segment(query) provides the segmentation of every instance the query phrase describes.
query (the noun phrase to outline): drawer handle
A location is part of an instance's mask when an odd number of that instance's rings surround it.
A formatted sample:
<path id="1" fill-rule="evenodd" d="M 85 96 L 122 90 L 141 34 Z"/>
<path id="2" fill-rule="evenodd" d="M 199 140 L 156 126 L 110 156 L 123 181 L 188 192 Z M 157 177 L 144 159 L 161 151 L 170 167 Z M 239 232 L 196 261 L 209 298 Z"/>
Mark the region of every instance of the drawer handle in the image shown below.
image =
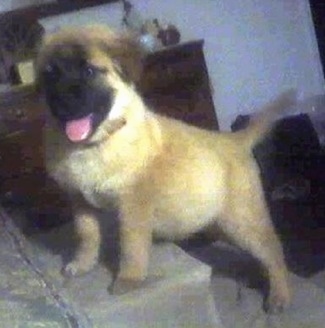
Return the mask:
<path id="1" fill-rule="evenodd" d="M 25 118 L 26 116 L 26 114 L 24 110 L 20 109 L 16 109 L 14 112 L 16 118 L 21 119 Z"/>
<path id="2" fill-rule="evenodd" d="M 171 65 L 170 65 L 165 64 L 161 65 L 161 73 L 167 75 L 168 77 L 172 77 L 174 74 L 174 70 L 171 66 Z"/>

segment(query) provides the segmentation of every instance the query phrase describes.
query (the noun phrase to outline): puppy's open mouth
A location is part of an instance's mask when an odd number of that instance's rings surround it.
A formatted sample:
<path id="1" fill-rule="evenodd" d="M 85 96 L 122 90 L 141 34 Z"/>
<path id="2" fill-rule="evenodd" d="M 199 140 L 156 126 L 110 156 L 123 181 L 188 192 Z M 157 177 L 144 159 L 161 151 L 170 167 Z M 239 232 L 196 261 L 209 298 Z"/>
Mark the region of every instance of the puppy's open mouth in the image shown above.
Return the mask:
<path id="1" fill-rule="evenodd" d="M 77 119 L 70 120 L 65 123 L 65 132 L 69 140 L 73 142 L 80 142 L 85 140 L 91 135 L 93 128 L 93 115 L 92 113 L 84 117 Z"/>

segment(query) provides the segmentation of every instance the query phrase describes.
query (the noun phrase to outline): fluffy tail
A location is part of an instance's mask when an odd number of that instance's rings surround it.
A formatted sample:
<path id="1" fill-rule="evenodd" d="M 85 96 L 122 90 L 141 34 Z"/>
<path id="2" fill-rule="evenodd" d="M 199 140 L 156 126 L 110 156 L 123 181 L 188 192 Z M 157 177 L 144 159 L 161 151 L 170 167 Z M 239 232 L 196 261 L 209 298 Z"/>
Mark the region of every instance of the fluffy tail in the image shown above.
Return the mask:
<path id="1" fill-rule="evenodd" d="M 250 120 L 249 125 L 243 130 L 237 132 L 248 147 L 251 148 L 265 137 L 266 134 L 270 131 L 272 127 L 274 122 L 278 119 L 291 112 L 293 107 L 297 105 L 297 94 L 295 90 L 288 90 L 280 95 L 274 100 L 264 106 L 262 110 L 252 116 Z"/>

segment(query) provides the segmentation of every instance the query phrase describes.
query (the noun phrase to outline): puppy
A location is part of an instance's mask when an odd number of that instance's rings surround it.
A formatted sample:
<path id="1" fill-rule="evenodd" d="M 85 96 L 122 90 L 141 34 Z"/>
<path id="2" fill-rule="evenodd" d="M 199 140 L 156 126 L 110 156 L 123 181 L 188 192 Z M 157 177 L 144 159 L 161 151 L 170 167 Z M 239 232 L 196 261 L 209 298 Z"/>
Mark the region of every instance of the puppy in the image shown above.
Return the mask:
<path id="1" fill-rule="evenodd" d="M 142 50 L 132 37 L 118 34 L 102 27 L 87 27 L 80 29 L 69 29 L 60 31 L 47 39 L 40 50 L 37 62 L 38 81 L 43 89 L 48 107 L 48 127 L 45 133 L 47 171 L 70 196 L 73 205 L 76 225 L 80 238 L 80 245 L 73 261 L 66 266 L 65 271 L 68 275 L 77 275 L 89 271 L 97 261 L 100 243 L 100 232 L 94 208 L 106 208 L 113 197 L 119 208 L 121 251 L 120 268 L 112 290 L 116 293 L 121 293 L 136 286 L 147 277 L 148 259 L 153 236 L 171 239 L 180 239 L 213 226 L 218 228 L 239 246 L 257 258 L 267 271 L 270 287 L 267 303 L 270 310 L 282 309 L 291 302 L 286 269 L 281 246 L 271 222 L 261 186 L 259 170 L 252 154 L 252 147 L 266 134 L 277 115 L 296 102 L 293 92 L 287 92 L 271 103 L 253 119 L 247 129 L 236 133 L 223 133 L 207 131 L 152 112 L 146 105 L 135 87 L 141 71 Z"/>

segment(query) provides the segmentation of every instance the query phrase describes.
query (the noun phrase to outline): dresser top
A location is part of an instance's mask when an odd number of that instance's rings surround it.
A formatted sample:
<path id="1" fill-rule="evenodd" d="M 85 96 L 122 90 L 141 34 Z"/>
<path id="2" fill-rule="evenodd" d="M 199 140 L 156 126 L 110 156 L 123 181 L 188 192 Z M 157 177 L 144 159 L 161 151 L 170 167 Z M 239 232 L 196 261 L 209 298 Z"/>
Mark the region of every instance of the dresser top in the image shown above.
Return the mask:
<path id="1" fill-rule="evenodd" d="M 204 41 L 205 40 L 202 39 L 198 40 L 190 41 L 171 46 L 162 48 L 153 52 L 148 54 L 145 59 L 145 64 L 147 65 L 151 65 L 161 60 L 171 60 L 175 57 L 180 57 L 184 55 L 195 51 L 202 50 L 204 42 Z"/>

